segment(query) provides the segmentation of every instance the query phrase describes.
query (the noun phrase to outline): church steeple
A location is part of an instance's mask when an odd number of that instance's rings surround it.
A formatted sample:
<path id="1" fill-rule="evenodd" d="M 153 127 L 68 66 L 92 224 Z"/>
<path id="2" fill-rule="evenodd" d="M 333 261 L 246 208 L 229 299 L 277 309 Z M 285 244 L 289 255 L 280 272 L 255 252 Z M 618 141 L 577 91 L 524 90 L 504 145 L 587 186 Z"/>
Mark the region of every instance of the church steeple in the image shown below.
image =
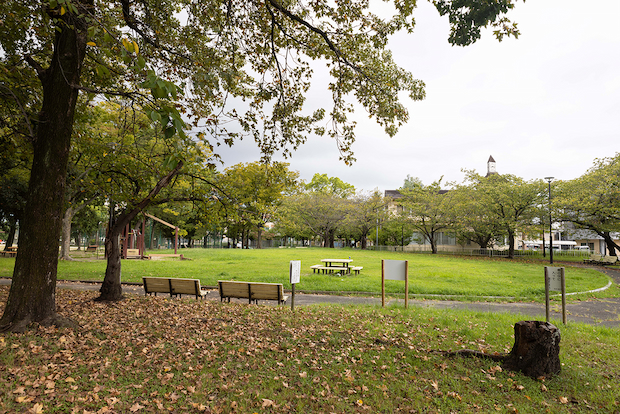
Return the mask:
<path id="1" fill-rule="evenodd" d="M 496 167 L 496 163 L 493 157 L 491 156 L 490 156 L 487 163 L 487 172 L 486 177 L 491 176 L 489 175 L 497 174 Z"/>

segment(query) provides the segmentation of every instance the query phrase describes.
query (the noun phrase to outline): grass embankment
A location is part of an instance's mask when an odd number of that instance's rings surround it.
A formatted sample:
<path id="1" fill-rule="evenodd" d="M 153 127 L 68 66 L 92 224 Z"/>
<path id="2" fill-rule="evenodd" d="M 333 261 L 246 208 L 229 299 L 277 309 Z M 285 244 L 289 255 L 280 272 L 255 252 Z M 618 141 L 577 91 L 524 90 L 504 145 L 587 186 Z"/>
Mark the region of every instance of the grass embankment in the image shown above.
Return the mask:
<path id="1" fill-rule="evenodd" d="M 381 259 L 409 260 L 410 294 L 425 295 L 460 295 L 464 297 L 492 296 L 514 298 L 521 300 L 544 300 L 544 263 L 537 261 L 512 261 L 505 259 L 474 258 L 436 255 L 365 251 L 346 249 L 276 249 L 254 250 L 228 249 L 184 249 L 180 250 L 189 260 L 123 260 L 122 265 L 122 282 L 141 282 L 143 276 L 199 278 L 204 286 L 216 286 L 218 280 L 236 280 L 283 283 L 289 289 L 289 260 L 302 260 L 301 282 L 296 287 L 301 291 L 381 293 Z M 106 264 L 104 260 L 59 262 L 58 279 L 102 281 Z M 573 267 L 566 267 L 567 292 L 583 292 L 607 286 L 609 279 L 598 271 Z M 314 274 L 309 266 L 320 263 L 322 258 L 350 258 L 354 260 L 353 265 L 364 267 L 360 275 Z M 11 276 L 14 259 L 0 260 L 0 276 Z M 387 280 L 386 291 L 392 294 L 403 293 L 404 283 Z M 596 293 L 597 297 L 619 296 L 618 286 Z M 579 295 L 583 298 L 592 295 Z"/>
<path id="2" fill-rule="evenodd" d="M 620 378 L 620 337 L 617 330 L 576 324 L 560 325 L 562 373 L 543 382 L 503 370 L 493 361 L 445 357 L 429 351 L 470 349 L 507 353 L 513 345 L 513 326 L 521 316 L 426 309 L 321 306 L 298 308 L 294 313 L 287 307 L 253 306 L 190 299 L 176 300 L 159 297 L 129 296 L 125 301 L 108 305 L 91 301 L 97 293 L 63 290 L 57 291 L 58 312 L 79 322 L 80 331 L 40 328 L 25 334 L 0 336 L 0 413 L 29 412 L 59 413 L 202 412 L 274 413 L 327 412 L 350 413 L 443 412 L 509 412 L 532 413 L 619 412 L 618 385 Z M 0 305 L 6 302 L 8 288 L 0 286 Z"/>

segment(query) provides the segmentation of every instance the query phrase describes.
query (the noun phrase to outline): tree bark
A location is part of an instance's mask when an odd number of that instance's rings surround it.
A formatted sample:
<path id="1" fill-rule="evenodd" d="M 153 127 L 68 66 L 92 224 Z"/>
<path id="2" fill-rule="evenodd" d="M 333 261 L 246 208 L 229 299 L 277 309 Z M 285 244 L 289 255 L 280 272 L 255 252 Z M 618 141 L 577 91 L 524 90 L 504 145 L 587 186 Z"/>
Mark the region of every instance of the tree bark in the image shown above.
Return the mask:
<path id="1" fill-rule="evenodd" d="M 13 245 L 15 237 L 17 225 L 17 221 L 13 219 L 10 223 L 9 232 L 7 236 L 7 240 L 5 242 L 5 251 L 8 251 L 11 246 Z"/>
<path id="2" fill-rule="evenodd" d="M 56 313 L 55 301 L 58 255 L 58 241 L 61 231 L 63 206 L 65 199 L 65 184 L 75 110 L 78 96 L 82 65 L 84 59 L 87 39 L 87 25 L 84 20 L 69 12 L 57 17 L 64 21 L 55 36 L 53 52 L 49 67 L 45 70 L 29 56 L 25 58 L 37 71 L 43 87 L 43 101 L 38 120 L 36 138 L 33 144 L 33 161 L 24 216 L 20 223 L 19 250 L 14 269 L 11 287 L 3 316 L 0 320 L 0 331 L 24 331 L 30 323 L 35 322 L 46 325 L 63 323 Z M 77 7 L 92 7 L 92 1 L 84 0 Z"/>
<path id="3" fill-rule="evenodd" d="M 114 226 L 109 228 L 106 234 L 105 247 L 105 252 L 107 260 L 106 272 L 100 290 L 100 295 L 96 300 L 107 301 L 117 301 L 122 299 L 121 272 L 120 234 L 124 225 L 118 229 Z"/>
<path id="4" fill-rule="evenodd" d="M 559 357 L 561 335 L 559 329 L 552 324 L 547 322 L 535 321 L 520 321 L 514 325 L 515 342 L 513 347 L 502 365 L 504 369 L 521 372 L 525 375 L 533 378 L 548 377 L 561 373 L 561 365 Z"/>
<path id="5" fill-rule="evenodd" d="M 514 232 L 512 229 L 508 229 L 508 233 L 507 231 L 509 246 L 508 256 L 509 260 L 514 258 L 515 246 L 515 241 Z"/>
<path id="6" fill-rule="evenodd" d="M 433 254 L 437 254 L 437 246 L 434 233 L 430 233 L 427 237 L 429 241 L 431 248 L 432 255 Z"/>
<path id="7" fill-rule="evenodd" d="M 257 249 L 262 249 L 262 224 L 259 224 L 257 227 Z"/>
<path id="8" fill-rule="evenodd" d="M 74 212 L 73 207 L 69 206 L 65 211 L 62 220 L 62 236 L 61 249 L 60 260 L 71 260 L 71 257 L 69 255 L 70 249 L 70 245 L 71 223 L 73 218 Z"/>
<path id="9" fill-rule="evenodd" d="M 603 232 L 602 235 L 605 241 L 610 256 L 617 256 L 617 252 L 616 251 L 618 247 L 618 246 L 614 241 L 610 233 L 611 232 Z"/>

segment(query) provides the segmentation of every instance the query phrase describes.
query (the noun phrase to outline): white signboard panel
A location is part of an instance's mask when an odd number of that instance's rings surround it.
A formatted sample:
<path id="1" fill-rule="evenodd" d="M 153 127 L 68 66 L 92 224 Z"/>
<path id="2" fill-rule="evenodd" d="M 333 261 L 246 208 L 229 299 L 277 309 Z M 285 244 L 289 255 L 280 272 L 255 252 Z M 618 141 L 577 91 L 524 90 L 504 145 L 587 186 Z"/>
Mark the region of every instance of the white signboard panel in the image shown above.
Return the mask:
<path id="1" fill-rule="evenodd" d="M 384 260 L 384 278 L 387 280 L 399 280 L 406 281 L 406 267 L 407 261 L 391 260 Z"/>
<path id="2" fill-rule="evenodd" d="M 562 267 L 547 267 L 547 271 L 549 287 L 549 291 L 557 291 L 562 292 Z"/>
<path id="3" fill-rule="evenodd" d="M 301 261 L 297 260 L 299 261 L 290 261 L 290 283 L 293 284 L 300 283 L 301 263 Z"/>

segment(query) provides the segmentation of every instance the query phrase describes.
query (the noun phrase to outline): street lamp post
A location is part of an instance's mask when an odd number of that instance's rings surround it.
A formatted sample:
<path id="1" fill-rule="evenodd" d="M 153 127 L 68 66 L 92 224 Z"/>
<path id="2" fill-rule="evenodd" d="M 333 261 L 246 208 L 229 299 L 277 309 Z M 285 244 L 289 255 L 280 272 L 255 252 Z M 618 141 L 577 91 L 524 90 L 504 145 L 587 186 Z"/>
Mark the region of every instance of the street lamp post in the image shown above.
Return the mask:
<path id="1" fill-rule="evenodd" d="M 553 240 L 552 223 L 551 202 L 551 181 L 555 178 L 553 177 L 544 177 L 546 178 L 544 179 L 548 181 L 548 199 L 549 213 L 550 229 L 549 233 L 550 239 L 549 247 L 550 255 L 550 264 L 553 264 Z"/>

